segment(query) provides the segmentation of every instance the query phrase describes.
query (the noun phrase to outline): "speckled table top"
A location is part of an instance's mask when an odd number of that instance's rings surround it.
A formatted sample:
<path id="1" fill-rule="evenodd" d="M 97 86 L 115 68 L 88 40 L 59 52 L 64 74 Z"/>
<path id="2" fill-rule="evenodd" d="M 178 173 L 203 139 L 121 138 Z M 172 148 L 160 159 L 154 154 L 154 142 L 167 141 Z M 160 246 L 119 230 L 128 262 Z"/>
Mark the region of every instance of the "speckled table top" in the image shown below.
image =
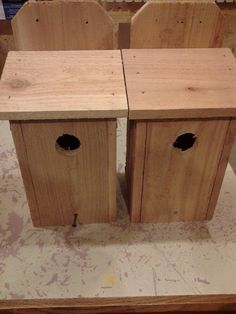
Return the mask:
<path id="1" fill-rule="evenodd" d="M 99 224 L 79 226 L 78 228 L 67 227 L 45 228 L 36 228 L 32 226 L 22 181 L 10 132 L 8 122 L 0 122 L 0 174 L 1 178 L 0 185 L 0 299 L 10 299 L 96 297 L 106 297 L 205 294 L 221 294 L 236 293 L 236 180 L 232 169 L 228 167 L 214 217 L 212 221 L 199 223 L 145 224 L 129 224 L 126 205 L 122 193 L 124 189 L 124 175 L 119 175 L 117 184 L 119 216 L 117 222 L 110 224 Z M 122 172 L 124 168 L 125 144 L 125 121 L 120 119 L 118 131 L 118 171 Z"/>

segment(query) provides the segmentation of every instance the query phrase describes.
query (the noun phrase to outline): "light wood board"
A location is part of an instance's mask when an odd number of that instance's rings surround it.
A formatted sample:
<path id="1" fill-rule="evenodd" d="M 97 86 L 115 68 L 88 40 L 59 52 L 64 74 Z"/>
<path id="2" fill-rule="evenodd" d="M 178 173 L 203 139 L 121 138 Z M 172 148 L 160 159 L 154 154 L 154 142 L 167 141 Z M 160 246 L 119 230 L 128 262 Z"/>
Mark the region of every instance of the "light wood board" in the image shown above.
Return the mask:
<path id="1" fill-rule="evenodd" d="M 132 16 L 145 4 L 142 2 L 104 2 L 100 4 L 108 11 L 108 13 L 112 18 L 117 27 L 118 34 L 113 35 L 118 38 L 118 42 L 117 44 L 116 39 L 113 47 L 116 48 L 118 47 L 122 49 L 130 48 L 130 24 Z M 236 26 L 236 7 L 235 3 L 219 3 L 218 5 L 224 17 L 225 22 L 223 38 L 223 47 L 227 47 L 232 49 L 235 56 L 236 36 Z M 10 35 L 12 38 L 12 29 L 10 25 L 11 20 L 0 20 L 0 35 Z M 113 25 L 114 34 L 115 32 L 116 26 Z"/>
<path id="2" fill-rule="evenodd" d="M 70 50 L 93 49 L 113 49 L 113 23 L 111 18 L 108 14 L 97 1 L 88 0 L 84 1 L 36 1 L 26 2 L 17 14 L 12 21 L 13 33 L 17 49 L 22 50 Z"/>
<path id="3" fill-rule="evenodd" d="M 102 51 L 71 51 L 29 52 L 22 51 L 10 52 L 8 55 L 0 84 L 0 119 L 12 120 L 53 119 L 88 118 L 104 118 L 123 117 L 127 115 L 127 104 L 121 57 L 120 51 L 114 50 L 106 50 Z"/>
<path id="4" fill-rule="evenodd" d="M 219 47 L 222 45 L 224 29 L 223 26 L 223 15 L 213 0 L 193 1 L 180 0 L 176 1 L 171 0 L 167 1 L 159 0 L 150 0 L 132 17 L 131 24 L 131 48 L 186 48 Z"/>
<path id="5" fill-rule="evenodd" d="M 21 170 L 21 174 L 23 179 L 28 202 L 30 211 L 31 218 L 35 226 L 40 226 L 41 224 L 40 218 L 40 214 L 34 187 L 33 182 L 33 180 L 30 168 L 25 142 L 20 122 L 16 121 L 11 121 L 10 126 L 15 147 L 19 164 Z"/>
<path id="6" fill-rule="evenodd" d="M 74 214 L 78 213 L 78 222 L 82 223 L 107 222 L 114 220 L 116 216 L 116 195 L 115 190 L 116 186 L 115 167 L 116 161 L 115 154 L 115 136 L 116 124 L 115 120 L 104 121 L 98 120 L 85 120 L 75 121 L 71 120 L 69 121 L 36 121 L 12 122 L 11 127 L 16 146 L 29 203 L 31 207 L 32 219 L 36 226 L 59 225 L 72 225 Z M 56 139 L 63 134 L 70 134 L 76 136 L 80 141 L 81 145 L 77 150 L 68 152 L 60 150 L 56 147 Z M 112 148 L 114 152 L 110 155 Z M 110 147 L 112 141 L 114 144 Z"/>
<path id="7" fill-rule="evenodd" d="M 153 121 L 147 123 L 147 137 L 145 151 L 145 157 L 142 200 L 141 213 L 141 222 L 147 222 L 191 221 L 206 219 L 208 206 L 223 147 L 225 138 L 229 124 L 229 120 L 219 120 L 186 121 Z M 173 146 L 177 137 L 186 133 L 193 133 L 196 137 L 196 141 L 192 147 L 183 151 Z"/>
<path id="8" fill-rule="evenodd" d="M 127 184 L 129 209 L 132 222 L 140 222 L 141 212 L 141 208 L 142 194 L 144 169 L 145 151 L 146 142 L 147 122 L 144 121 L 128 120 L 127 139 L 126 174 Z"/>
<path id="9" fill-rule="evenodd" d="M 235 59 L 229 49 L 222 48 L 208 49 L 203 48 L 199 49 L 131 49 L 122 51 L 124 66 L 127 91 L 127 95 L 129 102 L 129 119 L 148 119 L 171 118 L 194 118 L 225 117 L 236 116 L 236 64 Z"/>

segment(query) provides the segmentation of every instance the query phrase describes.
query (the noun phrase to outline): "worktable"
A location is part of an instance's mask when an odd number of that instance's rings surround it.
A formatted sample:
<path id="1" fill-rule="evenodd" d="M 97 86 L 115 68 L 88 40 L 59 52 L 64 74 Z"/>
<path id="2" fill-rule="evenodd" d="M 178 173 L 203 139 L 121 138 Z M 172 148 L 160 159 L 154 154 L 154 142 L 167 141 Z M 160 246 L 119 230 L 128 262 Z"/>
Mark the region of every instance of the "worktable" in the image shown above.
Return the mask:
<path id="1" fill-rule="evenodd" d="M 76 228 L 66 227 L 34 228 L 31 221 L 23 185 L 8 122 L 0 122 L 0 176 L 0 309 L 10 307 L 17 307 L 17 303 L 35 301 L 40 307 L 40 302 L 46 306 L 46 299 L 54 299 L 60 303 L 60 299 L 83 298 L 119 298 L 119 302 L 124 304 L 127 297 L 169 297 L 189 295 L 189 298 L 204 298 L 207 294 L 221 295 L 218 300 L 235 303 L 235 296 L 224 296 L 236 293 L 236 181 L 233 170 L 228 166 L 222 189 L 213 220 L 208 222 L 192 223 L 129 224 L 126 205 L 122 194 L 125 188 L 123 174 L 118 175 L 117 187 L 119 216 L 118 221 L 111 224 L 101 224 L 81 225 Z M 118 123 L 118 155 L 117 168 L 120 173 L 124 172 L 125 148 L 125 119 L 120 119 Z M 174 298 L 173 302 L 180 303 L 180 298 Z M 213 303 L 209 296 L 205 302 Z M 151 299 L 154 304 L 156 299 Z"/>

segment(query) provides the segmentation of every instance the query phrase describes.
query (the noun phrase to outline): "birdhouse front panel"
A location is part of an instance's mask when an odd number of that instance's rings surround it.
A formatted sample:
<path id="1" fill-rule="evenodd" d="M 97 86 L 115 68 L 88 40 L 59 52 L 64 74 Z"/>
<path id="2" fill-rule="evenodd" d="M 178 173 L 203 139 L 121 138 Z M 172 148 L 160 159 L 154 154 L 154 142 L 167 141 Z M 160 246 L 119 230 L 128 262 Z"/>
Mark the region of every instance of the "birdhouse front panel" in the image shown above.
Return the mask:
<path id="1" fill-rule="evenodd" d="M 229 49 L 170 49 L 134 50 L 123 50 L 123 57 L 129 107 L 129 118 L 127 156 L 127 163 L 126 168 L 129 196 L 129 206 L 132 222 L 162 222 L 203 220 L 212 218 L 235 134 L 236 119 L 236 67 L 234 58 Z"/>
<path id="2" fill-rule="evenodd" d="M 207 211 L 208 206 L 223 148 L 229 124 L 229 120 L 208 120 L 186 121 L 177 120 L 177 121 L 147 122 L 147 138 L 145 152 L 143 184 L 141 216 L 141 221 L 145 222 L 164 221 L 162 222 L 175 221 L 181 221 L 202 220 L 206 219 Z"/>
<path id="3" fill-rule="evenodd" d="M 27 194 L 31 208 L 32 214 L 37 213 L 34 221 L 35 225 L 72 225 L 77 214 L 77 223 L 92 223 L 106 222 L 112 220 L 116 217 L 116 199 L 115 201 L 116 178 L 115 174 L 116 168 L 115 156 L 116 148 L 116 120 L 103 120 L 46 121 L 31 121 L 11 122 L 11 128 L 17 151 L 19 161 L 21 166 Z M 23 150 L 27 155 L 20 154 Z M 24 169 L 27 166 L 28 175 Z"/>

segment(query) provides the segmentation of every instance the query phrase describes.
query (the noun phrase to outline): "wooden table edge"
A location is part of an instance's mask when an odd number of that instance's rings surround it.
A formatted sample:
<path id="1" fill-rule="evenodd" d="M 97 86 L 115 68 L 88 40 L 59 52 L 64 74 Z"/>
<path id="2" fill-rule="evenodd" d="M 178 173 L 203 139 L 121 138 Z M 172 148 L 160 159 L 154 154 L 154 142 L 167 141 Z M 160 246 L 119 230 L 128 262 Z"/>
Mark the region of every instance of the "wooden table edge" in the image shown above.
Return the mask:
<path id="1" fill-rule="evenodd" d="M 68 310 L 73 309 L 73 313 L 131 313 L 152 313 L 166 311 L 172 312 L 177 311 L 185 312 L 190 311 L 219 311 L 217 310 L 225 311 L 236 310 L 236 294 L 218 294 L 213 295 L 195 295 L 177 296 L 131 297 L 89 298 L 59 299 L 36 299 L 14 300 L 0 300 L 0 313 L 15 313 L 16 308 L 18 313 L 26 313 L 25 310 L 35 310 L 31 313 L 48 313 L 47 310 L 52 310 L 52 313 L 68 313 Z"/>

